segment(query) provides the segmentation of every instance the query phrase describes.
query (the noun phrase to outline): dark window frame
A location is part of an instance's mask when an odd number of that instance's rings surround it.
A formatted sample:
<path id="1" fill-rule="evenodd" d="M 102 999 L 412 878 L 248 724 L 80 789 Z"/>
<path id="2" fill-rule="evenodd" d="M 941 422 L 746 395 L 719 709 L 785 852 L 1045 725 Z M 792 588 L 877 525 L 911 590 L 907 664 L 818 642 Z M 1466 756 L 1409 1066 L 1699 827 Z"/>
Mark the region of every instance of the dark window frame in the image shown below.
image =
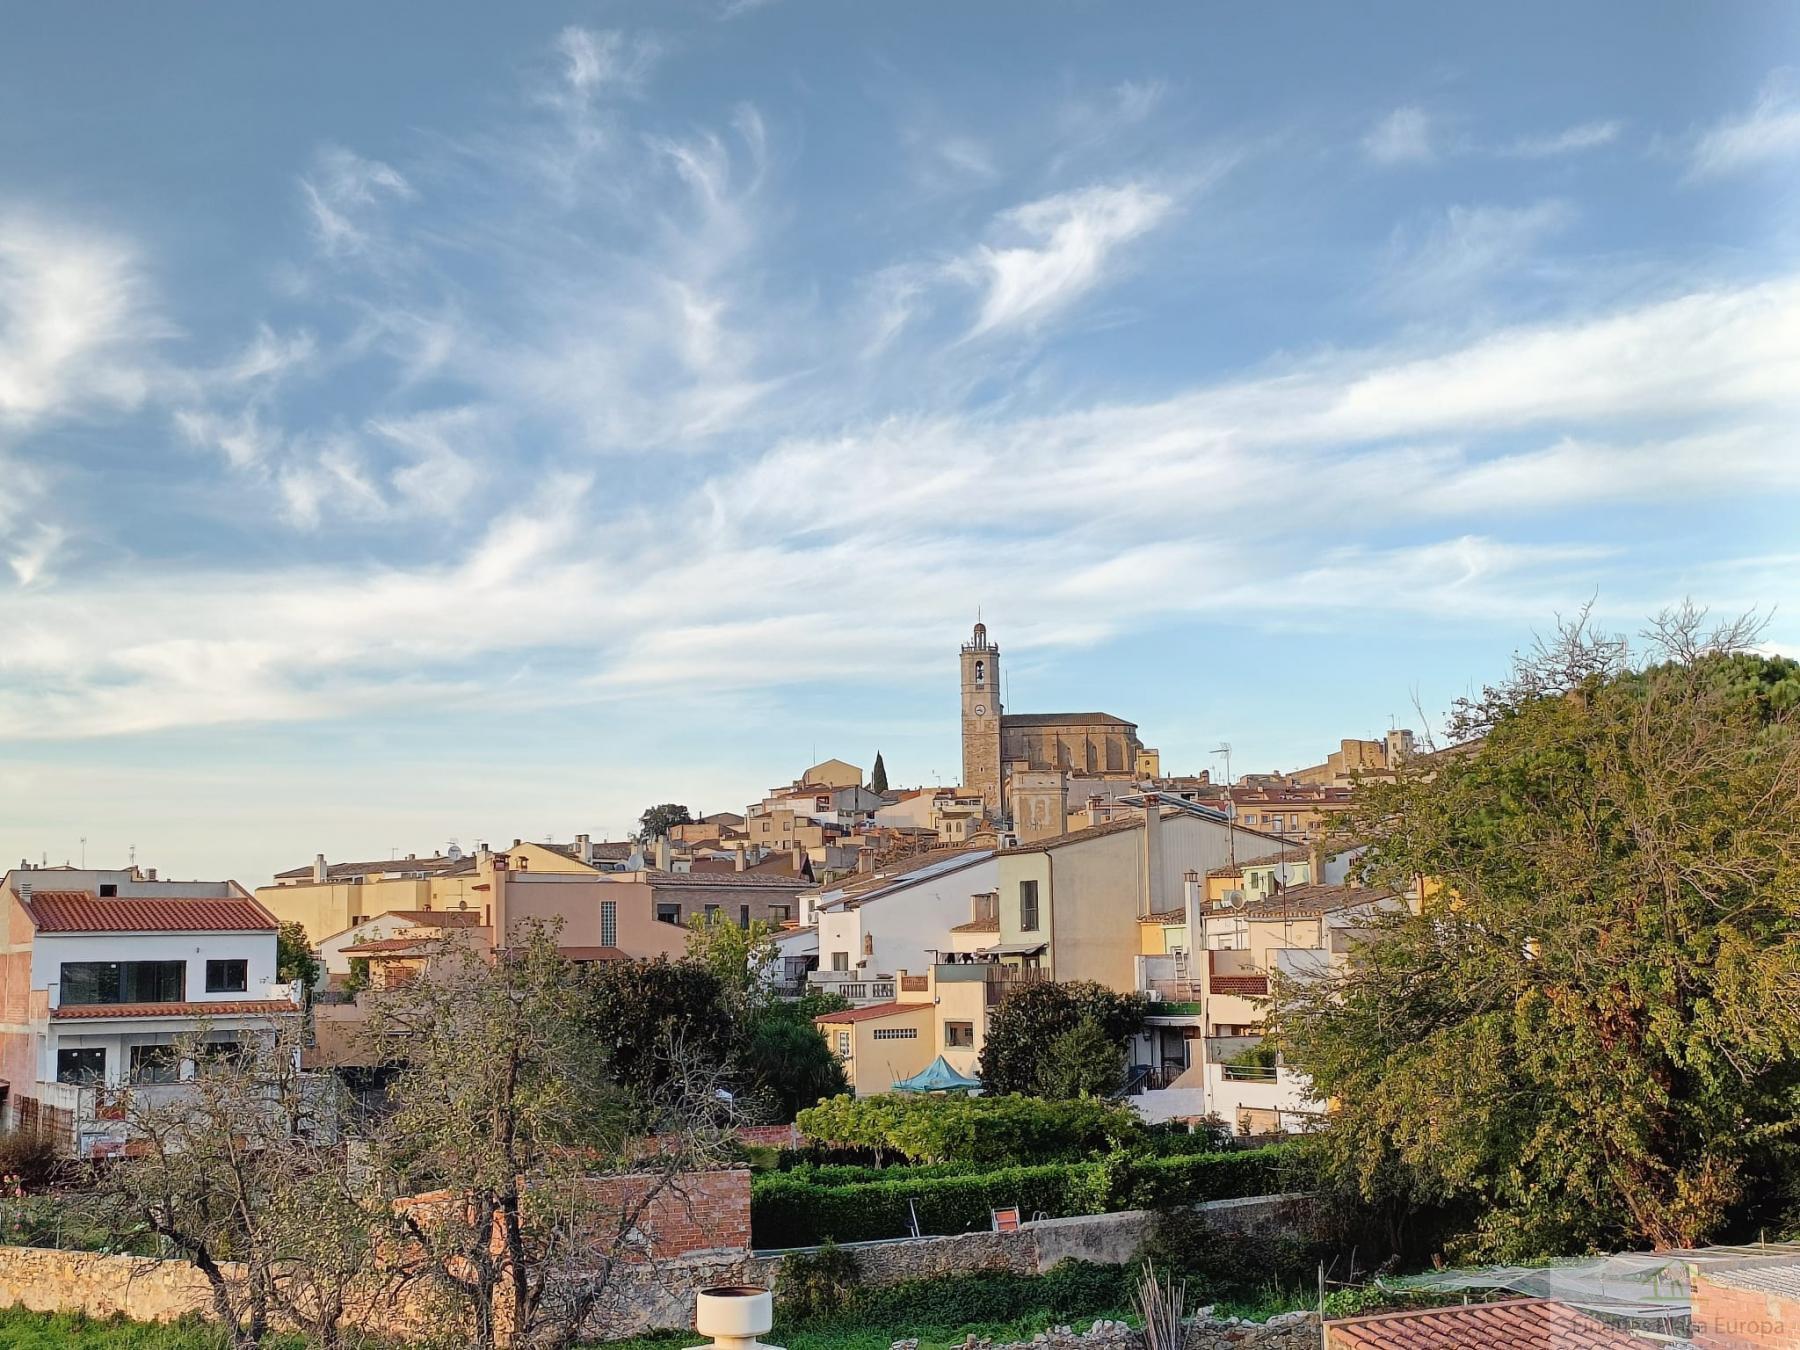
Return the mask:
<path id="1" fill-rule="evenodd" d="M 1040 930 L 1040 913 L 1038 883 L 1036 879 L 1028 879 L 1019 881 L 1020 932 L 1036 932 Z"/>
<path id="2" fill-rule="evenodd" d="M 187 964 L 184 960 L 108 961 L 62 962 L 59 969 L 59 1004 L 69 1006 L 109 1006 L 134 1003 L 179 1003 L 185 1001 Z M 145 982 L 151 982 L 156 986 L 146 991 Z"/>
<path id="3" fill-rule="evenodd" d="M 174 1083 L 180 1081 L 180 1061 L 172 1044 L 135 1044 L 128 1048 L 128 1081 L 134 1084 Z"/>
<path id="4" fill-rule="evenodd" d="M 248 991 L 248 962 L 246 958 L 210 958 L 205 961 L 204 974 L 204 988 L 206 993 L 244 993 Z M 228 982 L 225 969 L 235 967 L 236 983 Z"/>
<path id="5" fill-rule="evenodd" d="M 57 1082 L 83 1085 L 101 1083 L 105 1081 L 106 1053 L 104 1047 L 62 1047 L 57 1050 Z M 97 1066 L 85 1071 L 74 1067 L 73 1060 L 94 1064 L 97 1058 Z M 65 1068 L 65 1056 L 71 1059 L 70 1067 Z"/>

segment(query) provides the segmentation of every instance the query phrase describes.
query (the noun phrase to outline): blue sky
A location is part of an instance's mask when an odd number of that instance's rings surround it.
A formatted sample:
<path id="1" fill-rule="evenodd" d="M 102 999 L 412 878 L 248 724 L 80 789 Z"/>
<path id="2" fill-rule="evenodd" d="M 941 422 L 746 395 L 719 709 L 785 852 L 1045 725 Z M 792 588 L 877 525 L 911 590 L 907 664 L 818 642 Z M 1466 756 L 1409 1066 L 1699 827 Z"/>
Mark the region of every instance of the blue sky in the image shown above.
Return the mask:
<path id="1" fill-rule="evenodd" d="M 1098 707 L 1133 717 L 1173 771 L 1199 770 L 1228 739 L 1239 771 L 1314 761 L 1339 738 L 1415 722 L 1502 669 L 1515 646 L 1588 598 L 1619 629 L 1678 599 L 1771 613 L 1770 646 L 1800 651 L 1800 10 L 1783 6 L 887 4 L 35 6 L 13 13 L 0 63 L 0 858 L 139 859 L 170 874 L 263 877 L 321 851 L 342 859 L 520 836 L 620 833 L 651 800 L 730 809 L 818 757 L 885 758 L 896 783 L 955 778 L 955 650 L 979 607 L 1005 650 L 1016 711 Z"/>

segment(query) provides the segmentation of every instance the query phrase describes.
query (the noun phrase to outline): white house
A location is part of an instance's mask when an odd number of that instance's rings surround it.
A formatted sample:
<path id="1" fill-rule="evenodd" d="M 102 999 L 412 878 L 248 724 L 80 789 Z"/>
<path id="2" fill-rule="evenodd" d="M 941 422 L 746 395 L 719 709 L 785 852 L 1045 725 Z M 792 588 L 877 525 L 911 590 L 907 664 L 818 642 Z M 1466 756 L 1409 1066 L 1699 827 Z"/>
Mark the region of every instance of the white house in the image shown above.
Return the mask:
<path id="1" fill-rule="evenodd" d="M 816 906 L 819 968 L 809 976 L 812 986 L 841 992 L 857 1004 L 893 1000 L 893 975 L 898 971 L 922 972 L 933 963 L 933 953 L 953 948 L 951 930 L 972 919 L 976 896 L 991 894 L 997 886 L 997 865 L 992 848 L 937 850 L 910 858 L 893 868 L 862 876 L 821 892 Z"/>
<path id="2" fill-rule="evenodd" d="M 277 921 L 236 882 L 170 882 L 134 868 L 124 870 L 19 868 L 0 878 L 0 897 L 9 918 L 0 960 L 0 1116 L 7 1128 L 46 1128 L 84 1156 L 122 1149 L 124 1132 L 108 1095 L 127 1085 L 175 1092 L 192 1067 L 176 1062 L 170 1046 L 200 1031 L 209 1044 L 228 1045 L 271 1034 L 277 1019 L 298 1016 L 292 987 L 277 979 Z"/>

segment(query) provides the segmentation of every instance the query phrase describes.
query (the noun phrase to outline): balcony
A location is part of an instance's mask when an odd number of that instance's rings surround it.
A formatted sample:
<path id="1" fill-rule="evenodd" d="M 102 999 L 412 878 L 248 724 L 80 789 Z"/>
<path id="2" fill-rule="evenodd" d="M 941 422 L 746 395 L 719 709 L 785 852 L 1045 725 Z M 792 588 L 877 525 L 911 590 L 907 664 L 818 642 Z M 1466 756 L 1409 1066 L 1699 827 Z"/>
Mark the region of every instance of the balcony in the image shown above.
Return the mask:
<path id="1" fill-rule="evenodd" d="M 855 1004 L 871 1004 L 895 1001 L 897 982 L 891 977 L 868 978 L 849 971 L 815 970 L 807 975 L 808 984 L 816 991 L 834 993 Z"/>

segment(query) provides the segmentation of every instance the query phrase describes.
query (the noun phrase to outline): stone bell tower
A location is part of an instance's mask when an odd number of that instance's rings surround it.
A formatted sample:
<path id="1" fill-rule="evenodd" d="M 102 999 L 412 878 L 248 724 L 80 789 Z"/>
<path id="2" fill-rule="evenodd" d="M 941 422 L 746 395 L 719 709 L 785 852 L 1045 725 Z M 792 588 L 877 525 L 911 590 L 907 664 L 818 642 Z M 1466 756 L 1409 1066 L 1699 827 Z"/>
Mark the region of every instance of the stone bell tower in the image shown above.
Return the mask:
<path id="1" fill-rule="evenodd" d="M 961 647 L 962 787 L 982 794 L 988 816 L 998 821 L 1004 814 L 1001 775 L 1001 748 L 1000 653 L 998 647 L 990 644 L 984 623 L 976 622 L 970 640 Z"/>

